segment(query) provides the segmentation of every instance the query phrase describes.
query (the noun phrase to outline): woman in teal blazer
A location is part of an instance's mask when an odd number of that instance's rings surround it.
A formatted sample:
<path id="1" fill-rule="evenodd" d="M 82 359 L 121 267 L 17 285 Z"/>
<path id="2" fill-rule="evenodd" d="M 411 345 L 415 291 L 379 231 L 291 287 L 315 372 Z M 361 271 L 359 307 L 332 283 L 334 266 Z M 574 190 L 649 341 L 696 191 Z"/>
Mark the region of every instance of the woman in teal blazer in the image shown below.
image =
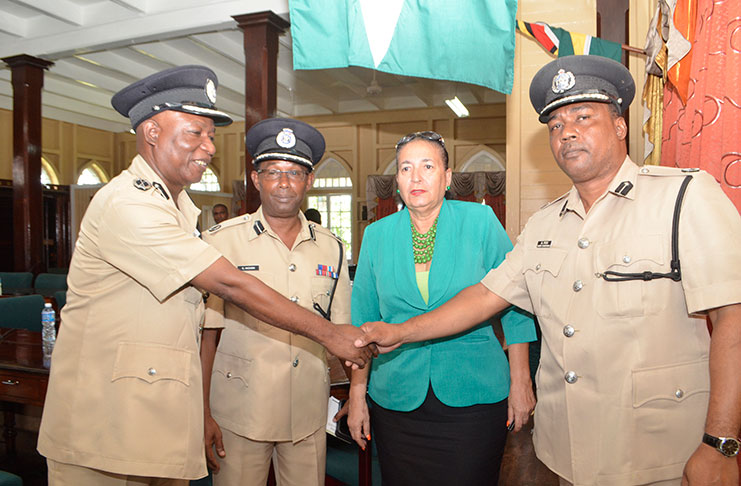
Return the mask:
<path id="1" fill-rule="evenodd" d="M 349 427 L 356 441 L 364 448 L 372 422 L 384 485 L 441 484 L 496 484 L 508 425 L 512 423 L 519 430 L 523 423 L 514 424 L 514 416 L 527 416 L 534 406 L 526 344 L 536 338 L 533 320 L 521 311 L 512 308 L 501 316 L 502 324 L 512 363 L 511 369 L 489 322 L 483 322 L 470 330 L 452 337 L 404 345 L 373 360 L 370 372 L 366 369 L 353 371 L 350 395 Z M 478 282 L 504 259 L 512 244 L 493 212 L 487 205 L 443 199 L 452 177 L 443 138 L 433 132 L 418 132 L 402 138 L 397 146 L 397 184 L 406 208 L 369 226 L 364 235 L 352 292 L 352 321 L 357 327 L 368 321 L 402 322 L 440 306 L 463 289 Z M 370 414 L 366 402 L 366 384 L 371 403 Z M 513 394 L 508 404 L 511 385 Z"/>

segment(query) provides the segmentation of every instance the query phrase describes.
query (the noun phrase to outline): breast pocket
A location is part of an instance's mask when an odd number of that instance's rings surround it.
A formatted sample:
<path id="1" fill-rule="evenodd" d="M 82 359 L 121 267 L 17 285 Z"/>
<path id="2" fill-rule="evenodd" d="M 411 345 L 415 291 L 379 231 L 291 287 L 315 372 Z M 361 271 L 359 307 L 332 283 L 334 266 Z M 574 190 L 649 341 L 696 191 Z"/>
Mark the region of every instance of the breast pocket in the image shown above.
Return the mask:
<path id="1" fill-rule="evenodd" d="M 667 284 L 672 281 L 667 279 L 612 281 L 607 281 L 599 277 L 595 282 L 594 305 L 600 315 L 607 318 L 626 317 L 636 317 L 654 314 L 664 309 L 669 298 Z M 634 236 L 629 240 L 619 240 L 600 243 L 595 249 L 595 270 L 600 273 L 608 271 L 623 273 L 638 273 L 647 272 L 668 273 L 670 269 L 667 260 L 670 240 L 668 235 L 655 234 Z"/>
<path id="2" fill-rule="evenodd" d="M 555 279 L 560 273 L 567 254 L 566 250 L 552 249 L 529 250 L 524 254 L 522 271 L 530 293 L 535 314 L 541 317 L 549 317 L 554 314 L 554 307 L 558 302 L 552 292 L 555 288 Z"/>

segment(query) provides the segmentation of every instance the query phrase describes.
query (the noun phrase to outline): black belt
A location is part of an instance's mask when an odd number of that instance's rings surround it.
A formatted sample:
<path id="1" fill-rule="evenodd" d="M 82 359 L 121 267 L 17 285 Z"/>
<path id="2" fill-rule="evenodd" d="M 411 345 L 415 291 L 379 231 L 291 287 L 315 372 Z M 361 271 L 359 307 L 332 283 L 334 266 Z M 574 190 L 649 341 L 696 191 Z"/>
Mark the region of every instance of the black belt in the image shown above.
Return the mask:
<path id="1" fill-rule="evenodd" d="M 672 239 L 671 244 L 672 258 L 670 264 L 671 271 L 668 273 L 657 273 L 649 271 L 634 273 L 627 273 L 611 271 L 605 271 L 600 276 L 606 281 L 614 282 L 636 280 L 642 280 L 647 281 L 662 278 L 668 278 L 677 281 L 681 281 L 681 275 L 680 262 L 678 252 L 679 220 L 682 202 L 688 185 L 692 178 L 692 175 L 686 175 L 679 189 L 674 209 L 672 225 Z"/>

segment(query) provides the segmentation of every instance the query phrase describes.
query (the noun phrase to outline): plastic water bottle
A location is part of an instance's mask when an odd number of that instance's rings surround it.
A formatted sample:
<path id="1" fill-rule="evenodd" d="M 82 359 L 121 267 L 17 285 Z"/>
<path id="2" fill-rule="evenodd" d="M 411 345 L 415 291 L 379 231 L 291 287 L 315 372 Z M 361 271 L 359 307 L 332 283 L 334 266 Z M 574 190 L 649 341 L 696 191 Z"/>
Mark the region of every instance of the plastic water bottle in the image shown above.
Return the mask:
<path id="1" fill-rule="evenodd" d="M 50 303 L 45 303 L 44 308 L 41 313 L 42 333 L 43 362 L 44 368 L 50 368 L 52 352 L 56 341 L 55 312 Z"/>

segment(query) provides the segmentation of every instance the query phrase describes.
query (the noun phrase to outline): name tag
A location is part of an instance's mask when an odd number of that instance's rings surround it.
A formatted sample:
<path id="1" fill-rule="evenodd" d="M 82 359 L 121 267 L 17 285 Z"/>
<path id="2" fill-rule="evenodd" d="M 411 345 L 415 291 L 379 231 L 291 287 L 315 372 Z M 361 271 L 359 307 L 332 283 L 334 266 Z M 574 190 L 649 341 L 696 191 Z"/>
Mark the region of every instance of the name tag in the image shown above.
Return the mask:
<path id="1" fill-rule="evenodd" d="M 537 242 L 537 248 L 550 248 L 552 244 L 552 240 L 541 240 Z"/>
<path id="2" fill-rule="evenodd" d="M 258 271 L 259 269 L 259 265 L 239 265 L 241 266 L 237 266 L 238 270 L 243 271 Z"/>

